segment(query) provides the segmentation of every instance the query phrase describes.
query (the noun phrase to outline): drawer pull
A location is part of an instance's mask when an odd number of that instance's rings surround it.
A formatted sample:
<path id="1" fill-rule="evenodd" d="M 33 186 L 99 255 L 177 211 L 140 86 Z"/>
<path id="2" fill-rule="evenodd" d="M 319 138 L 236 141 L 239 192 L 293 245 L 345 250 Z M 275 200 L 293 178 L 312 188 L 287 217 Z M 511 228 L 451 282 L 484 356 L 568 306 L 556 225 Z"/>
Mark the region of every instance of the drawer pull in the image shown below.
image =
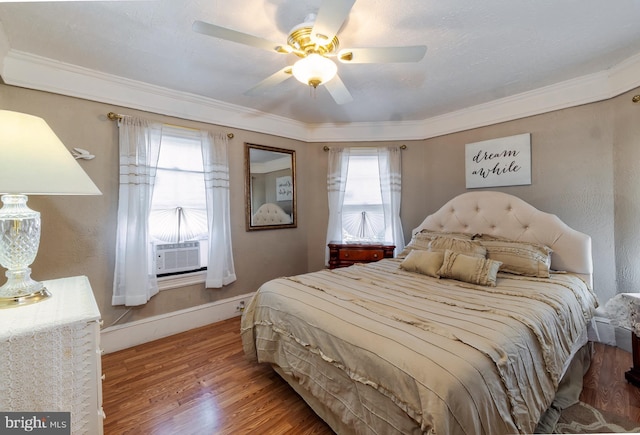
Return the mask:
<path id="1" fill-rule="evenodd" d="M 376 253 L 374 253 L 373 256 L 374 258 L 378 258 L 378 254 Z"/>

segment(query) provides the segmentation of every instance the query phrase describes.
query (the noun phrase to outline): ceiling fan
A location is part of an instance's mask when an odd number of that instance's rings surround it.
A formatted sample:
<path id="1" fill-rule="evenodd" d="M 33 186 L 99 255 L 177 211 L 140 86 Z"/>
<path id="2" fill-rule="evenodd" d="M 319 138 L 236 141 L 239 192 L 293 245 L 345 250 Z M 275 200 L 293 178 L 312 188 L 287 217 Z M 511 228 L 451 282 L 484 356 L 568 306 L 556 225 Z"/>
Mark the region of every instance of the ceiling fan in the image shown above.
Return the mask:
<path id="1" fill-rule="evenodd" d="M 157 1 L 155 0 L 0 0 L 0 3 L 24 3 L 37 2 L 41 3 L 48 2 L 46 3 L 57 2 L 79 2 L 102 1 Z"/>
<path id="2" fill-rule="evenodd" d="M 428 47 L 423 45 L 396 47 L 387 47 L 340 49 L 337 34 L 347 17 L 356 0 L 324 0 L 316 14 L 308 14 L 303 23 L 296 26 L 289 33 L 286 44 L 275 43 L 266 39 L 201 21 L 195 21 L 192 27 L 194 31 L 205 35 L 283 54 L 294 54 L 300 58 L 291 66 L 286 66 L 265 79 L 243 94 L 254 95 L 280 83 L 293 76 L 302 83 L 316 88 L 322 84 L 338 105 L 353 101 L 351 94 L 337 74 L 337 66 L 332 57 L 343 63 L 378 63 L 419 62 L 424 56 Z"/>

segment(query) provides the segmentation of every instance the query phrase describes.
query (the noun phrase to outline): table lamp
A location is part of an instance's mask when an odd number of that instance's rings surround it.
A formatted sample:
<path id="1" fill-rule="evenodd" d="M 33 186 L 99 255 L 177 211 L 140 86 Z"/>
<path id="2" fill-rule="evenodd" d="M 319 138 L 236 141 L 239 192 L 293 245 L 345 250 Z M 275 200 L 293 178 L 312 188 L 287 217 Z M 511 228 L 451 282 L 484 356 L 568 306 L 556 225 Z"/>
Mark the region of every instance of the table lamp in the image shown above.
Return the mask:
<path id="1" fill-rule="evenodd" d="M 16 307 L 41 301 L 51 296 L 43 284 L 32 279 L 30 266 L 37 254 L 40 238 L 40 213 L 27 207 L 27 195 L 100 195 L 101 193 L 63 144 L 43 119 L 27 114 L 4 110 L 0 110 L 0 192 L 3 206 L 0 210 L 0 263 L 6 270 L 7 282 L 0 287 L 0 308 Z"/>

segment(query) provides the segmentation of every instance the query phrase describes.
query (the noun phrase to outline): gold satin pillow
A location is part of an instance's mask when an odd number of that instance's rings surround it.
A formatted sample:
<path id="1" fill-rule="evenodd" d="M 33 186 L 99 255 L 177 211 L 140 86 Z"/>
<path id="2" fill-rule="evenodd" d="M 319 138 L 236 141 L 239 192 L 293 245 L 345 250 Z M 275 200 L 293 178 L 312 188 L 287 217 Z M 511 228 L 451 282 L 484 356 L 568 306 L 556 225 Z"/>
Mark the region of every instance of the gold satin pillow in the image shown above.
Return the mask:
<path id="1" fill-rule="evenodd" d="M 449 278 L 469 283 L 487 286 L 496 286 L 496 279 L 498 270 L 502 262 L 488 259 L 470 256 L 450 250 L 445 250 L 443 263 L 437 274 L 443 278 Z"/>
<path id="2" fill-rule="evenodd" d="M 547 278 L 550 276 L 550 272 L 551 256 L 552 250 L 546 246 L 538 244 L 527 242 L 514 241 L 493 236 L 482 235 L 476 238 L 479 243 L 486 248 L 487 254 L 487 258 L 503 262 L 500 271 L 520 275 Z"/>
<path id="3" fill-rule="evenodd" d="M 429 251 L 436 252 L 445 252 L 446 250 L 450 250 L 474 257 L 485 258 L 486 254 L 486 249 L 477 241 L 453 237 L 446 237 L 438 236 L 433 238 L 429 244 Z"/>
<path id="4" fill-rule="evenodd" d="M 438 271 L 443 263 L 444 257 L 444 253 L 440 252 L 434 252 L 419 250 L 412 250 L 400 264 L 400 268 L 410 272 L 414 272 L 433 277 L 439 278 Z"/>
<path id="5" fill-rule="evenodd" d="M 398 258 L 405 258 L 412 250 L 421 250 L 425 251 L 429 250 L 429 244 L 435 237 L 454 237 L 454 238 L 470 240 L 474 237 L 474 234 L 447 232 L 443 232 L 427 230 L 421 230 L 413 235 L 411 240 L 397 257 Z"/>

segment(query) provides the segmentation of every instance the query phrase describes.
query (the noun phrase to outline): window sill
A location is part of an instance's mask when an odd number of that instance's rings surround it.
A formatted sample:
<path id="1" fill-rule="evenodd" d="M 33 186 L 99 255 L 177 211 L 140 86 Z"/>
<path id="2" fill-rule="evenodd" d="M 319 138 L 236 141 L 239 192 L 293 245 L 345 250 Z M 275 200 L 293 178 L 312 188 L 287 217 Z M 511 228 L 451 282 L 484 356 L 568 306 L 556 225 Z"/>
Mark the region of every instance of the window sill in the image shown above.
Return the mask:
<path id="1" fill-rule="evenodd" d="M 157 279 L 158 283 L 158 287 L 160 291 L 183 287 L 191 285 L 200 284 L 205 282 L 206 274 L 206 270 L 185 274 L 177 275 L 173 276 L 161 277 Z"/>

